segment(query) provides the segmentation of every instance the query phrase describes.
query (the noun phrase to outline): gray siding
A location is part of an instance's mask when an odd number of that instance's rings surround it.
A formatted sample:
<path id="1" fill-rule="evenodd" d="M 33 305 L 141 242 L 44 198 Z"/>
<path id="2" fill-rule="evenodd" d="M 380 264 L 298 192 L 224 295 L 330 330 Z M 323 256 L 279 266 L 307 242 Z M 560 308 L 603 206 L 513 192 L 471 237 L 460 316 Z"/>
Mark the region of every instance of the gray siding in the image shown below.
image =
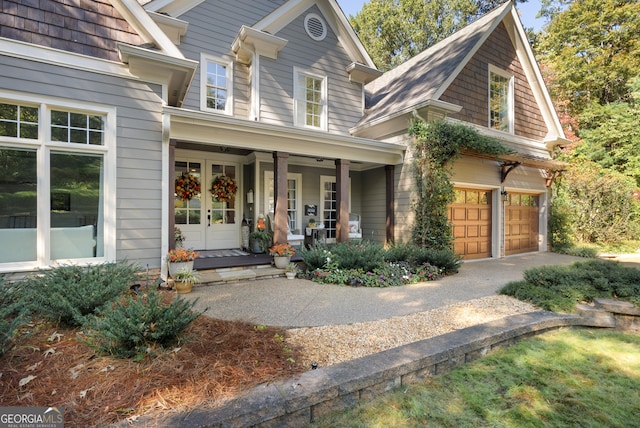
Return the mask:
<path id="1" fill-rule="evenodd" d="M 242 25 L 251 26 L 277 8 L 283 1 L 228 0 L 214 1 L 209 0 L 202 3 L 178 18 L 189 22 L 188 30 L 179 47 L 187 59 L 199 61 L 201 53 L 222 57 L 229 60 L 233 60 L 234 56 L 231 50 L 231 45 Z M 234 67 L 234 115 L 240 117 L 248 117 L 250 86 L 248 68 L 236 63 Z M 200 69 L 197 69 L 186 98 L 183 107 L 196 110 L 200 110 Z"/>
<path id="2" fill-rule="evenodd" d="M 18 91 L 35 96 L 39 95 L 116 107 L 117 123 L 117 217 L 116 222 L 117 258 L 136 262 L 144 266 L 159 267 L 161 226 L 161 143 L 162 139 L 161 118 L 162 100 L 158 95 L 160 88 L 137 81 L 12 58 L 3 56 L 0 65 L 0 88 Z"/>
<path id="3" fill-rule="evenodd" d="M 329 27 L 325 40 L 318 42 L 309 37 L 304 29 L 304 17 L 310 12 L 322 15 L 318 8 L 314 6 L 294 20 L 276 35 L 289 41 L 276 60 L 261 58 L 260 78 L 261 106 L 261 120 L 265 122 L 293 126 L 294 66 L 307 71 L 328 77 L 328 130 L 332 133 L 348 134 L 348 129 L 360 121 L 362 109 L 362 84 L 350 82 L 346 69 L 352 61 L 340 44 L 335 33 Z"/>
<path id="4" fill-rule="evenodd" d="M 361 172 L 362 180 L 362 210 L 356 213 L 361 214 L 363 238 L 384 244 L 386 240 L 386 173 L 383 167 Z"/>

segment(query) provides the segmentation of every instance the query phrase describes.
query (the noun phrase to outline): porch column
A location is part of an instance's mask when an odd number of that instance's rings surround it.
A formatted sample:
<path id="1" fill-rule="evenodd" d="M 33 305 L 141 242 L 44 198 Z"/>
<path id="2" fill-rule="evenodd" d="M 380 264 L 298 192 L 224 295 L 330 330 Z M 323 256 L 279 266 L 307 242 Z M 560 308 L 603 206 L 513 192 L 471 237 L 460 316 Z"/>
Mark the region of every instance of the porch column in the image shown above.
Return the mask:
<path id="1" fill-rule="evenodd" d="M 347 242 L 349 239 L 348 235 L 349 231 L 348 220 L 349 222 L 349 169 L 350 161 L 348 160 L 339 159 L 335 161 L 336 167 L 336 212 L 337 216 L 336 223 L 336 242 Z"/>
<path id="2" fill-rule="evenodd" d="M 176 141 L 172 139 L 169 142 L 168 158 L 169 170 L 169 184 L 168 189 L 169 193 L 168 202 L 168 229 L 169 234 L 168 247 L 170 249 L 175 249 L 175 238 L 174 233 L 175 221 L 175 217 L 174 213 L 175 209 L 175 195 L 174 197 L 175 189 L 175 157 Z"/>
<path id="3" fill-rule="evenodd" d="M 289 154 L 282 152 L 273 152 L 274 166 L 274 201 L 275 205 L 274 212 L 274 223 L 273 228 L 274 232 L 273 243 L 283 243 L 287 242 L 287 190 L 288 168 L 288 160 Z"/>
<path id="4" fill-rule="evenodd" d="M 394 207 L 395 203 L 395 165 L 385 165 L 386 181 L 386 238 L 385 240 L 387 244 L 395 243 L 395 211 Z"/>

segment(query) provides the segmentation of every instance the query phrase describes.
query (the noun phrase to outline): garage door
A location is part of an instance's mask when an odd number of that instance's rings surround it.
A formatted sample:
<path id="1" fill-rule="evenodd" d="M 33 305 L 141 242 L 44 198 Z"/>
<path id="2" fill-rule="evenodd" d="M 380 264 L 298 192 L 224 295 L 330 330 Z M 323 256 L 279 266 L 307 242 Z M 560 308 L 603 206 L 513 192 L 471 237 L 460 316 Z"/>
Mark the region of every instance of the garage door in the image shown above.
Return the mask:
<path id="1" fill-rule="evenodd" d="M 539 195 L 517 194 L 509 194 L 505 206 L 505 254 L 509 255 L 521 253 L 539 251 Z"/>
<path id="2" fill-rule="evenodd" d="M 454 249 L 456 253 L 462 255 L 465 259 L 484 258 L 491 257 L 491 191 L 485 190 L 456 188 L 455 193 L 455 201 L 449 207 L 449 219 L 452 225 L 454 240 Z"/>

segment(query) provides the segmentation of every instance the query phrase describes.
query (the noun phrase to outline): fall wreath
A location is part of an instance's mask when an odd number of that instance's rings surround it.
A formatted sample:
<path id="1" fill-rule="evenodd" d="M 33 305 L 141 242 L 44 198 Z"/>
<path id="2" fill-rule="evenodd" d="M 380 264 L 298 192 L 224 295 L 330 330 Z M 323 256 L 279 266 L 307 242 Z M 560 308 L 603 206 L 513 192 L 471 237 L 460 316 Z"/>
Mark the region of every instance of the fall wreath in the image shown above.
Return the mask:
<path id="1" fill-rule="evenodd" d="M 194 176 L 190 174 L 183 174 L 175 180 L 175 191 L 177 196 L 184 201 L 190 200 L 195 196 L 196 196 L 200 193 L 201 187 L 199 180 Z"/>
<path id="2" fill-rule="evenodd" d="M 211 186 L 210 191 L 215 199 L 215 200 L 223 202 L 227 202 L 234 198 L 237 191 L 237 186 L 233 179 L 225 175 L 221 175 L 214 179 Z"/>

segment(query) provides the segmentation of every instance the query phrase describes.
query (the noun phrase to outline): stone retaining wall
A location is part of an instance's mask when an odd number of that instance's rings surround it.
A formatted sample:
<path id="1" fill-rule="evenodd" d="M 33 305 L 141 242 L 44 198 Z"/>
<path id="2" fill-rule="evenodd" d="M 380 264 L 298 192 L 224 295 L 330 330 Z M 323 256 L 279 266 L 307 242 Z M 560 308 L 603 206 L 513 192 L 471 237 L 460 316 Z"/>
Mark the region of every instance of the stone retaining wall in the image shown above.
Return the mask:
<path id="1" fill-rule="evenodd" d="M 510 345 L 522 339 L 563 327 L 598 327 L 640 330 L 640 309 L 622 302 L 601 299 L 588 309 L 581 310 L 580 315 L 566 315 L 549 312 L 537 312 L 513 316 L 409 344 L 357 359 L 306 372 L 294 378 L 256 387 L 225 405 L 214 409 L 200 409 L 182 414 L 139 419 L 133 426 L 211 427 L 298 427 L 305 426 L 330 412 L 351 407 L 363 400 L 368 400 L 400 386 L 422 381 L 432 376 L 443 373 L 459 365 L 481 358 L 494 349 Z"/>

